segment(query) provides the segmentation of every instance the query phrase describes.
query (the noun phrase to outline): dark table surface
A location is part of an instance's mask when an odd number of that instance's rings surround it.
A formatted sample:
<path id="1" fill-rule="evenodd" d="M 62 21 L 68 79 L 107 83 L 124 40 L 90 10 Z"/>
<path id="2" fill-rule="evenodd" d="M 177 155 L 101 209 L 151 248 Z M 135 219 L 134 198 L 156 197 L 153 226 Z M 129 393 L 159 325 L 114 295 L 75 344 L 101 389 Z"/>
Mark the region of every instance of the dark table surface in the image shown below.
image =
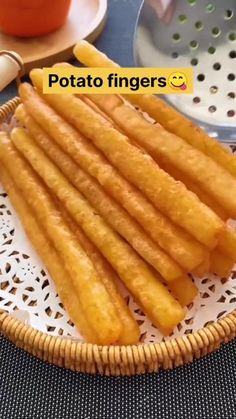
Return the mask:
<path id="1" fill-rule="evenodd" d="M 133 377 L 111 378 L 74 373 L 45 363 L 16 348 L 4 338 L 0 336 L 0 419 L 95 419 L 116 418 L 131 419 L 135 418 L 152 419 L 236 419 L 236 341 L 232 342 L 224 346 L 215 353 L 208 356 L 189 365 L 170 371 L 163 371 L 159 373 Z M 109 19 L 104 33 L 96 43 L 98 47 L 124 66 L 132 66 L 132 43 L 135 21 L 141 0 L 109 0 Z M 15 86 L 11 85 L 0 96 L 0 104 L 17 94 Z"/>

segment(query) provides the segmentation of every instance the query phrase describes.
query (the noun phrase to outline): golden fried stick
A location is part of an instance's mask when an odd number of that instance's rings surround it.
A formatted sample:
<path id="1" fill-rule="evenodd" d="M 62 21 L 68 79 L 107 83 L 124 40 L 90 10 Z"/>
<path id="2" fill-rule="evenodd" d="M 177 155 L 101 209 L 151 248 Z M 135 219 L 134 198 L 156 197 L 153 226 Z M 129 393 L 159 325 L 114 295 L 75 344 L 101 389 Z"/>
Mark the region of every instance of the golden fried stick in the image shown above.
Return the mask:
<path id="1" fill-rule="evenodd" d="M 105 120 L 79 99 L 71 95 L 60 95 L 60 97 L 53 95 L 45 95 L 45 99 L 66 119 L 73 124 L 97 146 L 121 172 L 124 176 L 142 191 L 154 204 L 157 208 L 171 218 L 172 221 L 183 228 L 208 247 L 211 248 L 215 246 L 218 240 L 218 237 L 223 228 L 223 222 L 191 192 L 187 190 L 181 182 L 177 182 L 165 172 L 146 154 L 129 142 L 128 138 L 110 126 L 109 122 Z M 30 76 L 37 88 L 42 90 L 42 72 L 39 70 L 32 70 Z"/>
<path id="2" fill-rule="evenodd" d="M 77 295 L 69 272 L 67 272 L 53 245 L 41 228 L 33 214 L 30 207 L 24 199 L 6 170 L 2 164 L 0 167 L 0 179 L 3 186 L 10 198 L 11 202 L 20 218 L 27 235 L 46 267 L 53 280 L 55 283 L 58 294 L 68 314 L 75 325 L 87 341 L 91 343 L 99 343 L 95 330 L 93 330 L 87 320 L 81 307 L 80 299 Z"/>
<path id="3" fill-rule="evenodd" d="M 221 277 L 228 277 L 231 273 L 235 263 L 235 260 L 230 258 L 226 256 L 221 253 L 216 248 L 210 255 L 210 272 L 212 272 L 216 274 Z"/>
<path id="4" fill-rule="evenodd" d="M 102 200 L 99 190 L 97 195 L 97 189 L 93 189 L 96 184 L 87 182 L 89 178 L 87 177 L 85 173 L 79 177 L 80 170 L 77 165 L 72 166 L 73 161 L 64 153 L 60 149 L 43 131 L 38 125 L 26 112 L 22 104 L 17 109 L 16 115 L 17 119 L 27 128 L 34 138 L 35 140 L 62 171 L 65 175 L 68 173 L 71 183 L 77 184 L 78 188 L 86 196 L 88 188 L 91 186 L 98 200 Z M 182 277 L 178 279 L 179 288 L 177 291 L 177 287 L 175 284 L 169 283 L 169 288 L 173 291 L 172 293 L 182 306 L 189 304 L 194 298 L 197 292 L 196 288 L 189 277 L 186 275 L 182 275 Z M 81 185 L 86 185 L 86 190 L 81 190 Z M 68 172 L 69 167 L 74 169 Z M 105 205 L 108 200 L 105 199 Z M 72 231 L 76 231 L 74 227 Z M 94 204 L 92 201 L 91 199 L 91 203 Z M 89 196 L 87 196 L 88 200 Z"/>
<path id="5" fill-rule="evenodd" d="M 168 131 L 184 139 L 189 144 L 211 158 L 236 178 L 236 158 L 228 149 L 219 142 L 212 138 L 198 126 L 191 121 L 175 109 L 156 96 L 148 95 L 125 95 L 125 99 L 129 100 L 132 104 L 137 105 L 145 112 L 146 112 L 154 119 L 162 125 Z"/>
<path id="6" fill-rule="evenodd" d="M 47 133 L 64 151 L 72 157 L 77 164 L 98 181 L 105 191 L 109 193 L 113 198 L 120 202 L 130 215 L 138 221 L 138 222 L 154 241 L 177 261 L 182 266 L 189 272 L 196 268 L 205 259 L 207 251 L 203 246 L 191 237 L 188 233 L 176 226 L 166 217 L 161 213 L 146 199 L 144 195 L 123 178 L 116 169 L 112 167 L 100 152 L 80 134 L 68 124 L 53 109 L 52 110 L 29 84 L 23 84 L 20 89 L 21 96 L 29 113 Z"/>
<path id="7" fill-rule="evenodd" d="M 156 96 L 152 95 L 138 95 L 131 94 L 125 95 L 125 99 L 135 105 L 138 105 L 143 111 L 148 113 L 151 117 L 162 125 L 166 129 L 176 135 L 184 139 L 185 141 L 211 158 L 223 167 L 234 176 L 236 176 L 236 159 L 234 155 L 219 142 L 209 137 L 207 133 L 171 106 Z M 111 60 L 104 54 L 99 51 L 92 45 L 87 42 L 82 40 L 74 47 L 74 54 L 79 61 L 85 65 L 91 67 L 120 67 Z"/>
<path id="8" fill-rule="evenodd" d="M 116 95 L 89 95 L 96 105 L 100 106 L 105 111 L 118 123 L 122 120 L 121 128 L 131 135 L 137 140 L 135 133 L 136 131 L 144 140 L 145 144 L 141 141 L 140 145 L 144 146 L 147 142 L 150 147 L 149 153 L 154 147 L 154 135 L 145 135 L 147 127 L 152 129 L 156 129 L 140 116 L 136 117 L 136 111 L 126 106 Z M 206 187 L 205 191 L 201 191 L 201 186 L 197 185 L 182 172 L 182 174 L 178 167 L 174 167 L 164 159 L 160 165 L 176 179 L 182 181 L 187 187 L 198 195 L 198 197 L 224 220 L 228 218 L 230 204 L 228 202 L 228 206 L 225 210 L 220 206 L 220 202 L 223 202 L 223 199 L 218 199 L 218 203 L 214 201 L 214 197 L 208 196 L 207 191 L 209 191 L 207 180 L 203 182 Z M 234 249 L 236 249 L 236 235 L 231 229 L 226 229 L 222 234 L 222 240 L 219 240 L 219 252 L 220 250 L 232 259 L 236 260 L 236 253 Z M 206 178 L 210 178 L 211 182 L 215 181 L 213 189 L 217 189 L 217 178 L 221 191 L 226 191 L 226 197 L 232 196 L 232 186 L 227 178 L 231 175 L 224 176 L 225 173 L 215 173 L 215 176 L 209 174 L 209 161 L 208 164 L 198 169 L 199 173 L 204 174 L 204 167 L 207 167 Z M 205 268 L 209 266 L 209 261 L 205 260 L 202 265 L 198 266 L 194 273 L 200 276 L 209 271 Z M 176 162 L 178 153 L 176 150 L 173 150 L 174 161 Z M 180 150 L 178 146 L 178 141 L 173 139 L 173 144 Z M 186 167 L 186 158 L 183 161 L 183 166 L 181 167 Z M 166 137 L 165 135 L 163 144 L 166 148 Z M 132 124 L 132 115 L 135 116 L 134 120 L 134 124 Z M 160 132 L 157 139 L 158 142 L 160 139 Z M 152 141 L 148 141 L 150 137 Z M 119 113 L 118 117 L 115 116 Z M 220 169 L 221 171 L 225 169 Z"/>
<path id="9" fill-rule="evenodd" d="M 22 104 L 17 109 L 15 113 L 16 118 L 26 127 L 35 140 L 68 178 L 89 200 L 89 187 L 95 193 L 96 197 L 100 202 L 104 199 L 100 195 L 100 190 L 93 187 L 96 185 L 95 181 L 79 168 L 56 144 L 27 113 Z M 186 274 L 177 280 L 169 284 L 169 288 L 174 296 L 180 303 L 183 306 L 188 305 L 195 297 L 197 293 L 197 288 Z M 73 231 L 76 231 L 75 225 L 79 230 L 79 240 L 82 233 L 84 232 L 74 222 Z M 104 206 L 111 207 L 107 203 L 107 199 L 105 199 Z M 89 254 L 96 267 L 96 261 L 93 260 L 91 254 Z M 90 201 L 96 208 L 96 202 Z M 79 241 L 84 245 L 83 244 L 83 240 Z M 89 246 L 93 246 L 91 242 Z M 107 212 L 105 215 L 108 216 Z"/>
<path id="10" fill-rule="evenodd" d="M 164 164 L 171 168 L 177 169 L 183 176 L 196 184 L 219 204 L 224 208 L 231 218 L 236 218 L 236 179 L 223 168 L 203 153 L 185 142 L 183 139 L 167 131 L 160 125 L 154 125 L 146 120 L 134 109 L 123 102 L 121 98 L 116 95 L 93 95 L 87 95 L 100 109 L 108 114 L 121 128 L 130 137 L 138 144 L 146 150 L 161 167 Z"/>
<path id="11" fill-rule="evenodd" d="M 171 292 L 183 307 L 189 305 L 194 299 L 197 295 L 198 294 L 198 290 L 196 286 L 193 282 L 190 277 L 186 275 L 186 276 L 182 277 L 179 279 L 169 284 L 168 283 L 168 287 Z"/>
<path id="12" fill-rule="evenodd" d="M 110 294 L 118 312 L 121 320 L 124 325 L 124 329 L 118 343 L 123 344 L 133 344 L 138 339 L 139 331 L 137 324 L 132 317 L 130 319 L 130 312 L 128 308 L 116 287 L 117 277 L 114 271 L 102 255 L 89 239 L 85 235 L 79 226 L 71 217 L 64 207 L 59 203 L 59 208 L 70 227 L 77 237 L 86 252 L 93 262 L 100 275 L 101 278 L 105 286 Z M 173 281 L 168 284 L 168 288 L 181 305 L 183 307 L 191 303 L 198 293 L 198 289 L 189 276 L 185 275 L 177 280 Z"/>
<path id="13" fill-rule="evenodd" d="M 212 159 L 235 177 L 236 175 L 236 157 L 218 141 L 209 137 L 209 135 L 198 126 L 165 102 L 155 96 L 147 95 L 140 97 L 140 95 L 129 95 L 129 101 L 134 104 L 138 105 L 142 110 L 146 112 L 157 121 L 166 129 L 176 135 L 184 139 L 188 143 Z"/>
<path id="14" fill-rule="evenodd" d="M 175 179 L 180 181 L 185 184 L 186 187 L 197 195 L 202 202 L 210 208 L 223 220 L 228 220 L 229 216 L 219 203 L 218 204 L 210 195 L 205 192 L 196 184 L 188 178 L 182 173 L 172 166 L 162 161 L 161 164 L 161 168 L 171 175 Z M 113 122 L 114 127 L 122 132 L 125 132 L 118 126 L 112 121 L 110 117 L 101 110 L 92 100 L 88 97 L 84 95 L 76 95 L 87 104 L 94 110 L 99 113 L 105 118 L 107 118 L 109 122 Z M 133 139 L 131 137 L 131 142 Z"/>
<path id="15" fill-rule="evenodd" d="M 217 248 L 220 252 L 227 256 L 235 261 L 236 261 L 236 231 L 232 228 L 229 226 L 227 226 L 221 234 Z"/>
<path id="16" fill-rule="evenodd" d="M 229 216 L 225 210 L 226 209 L 223 209 L 221 205 L 216 202 L 211 196 L 201 189 L 201 187 L 195 183 L 177 169 L 170 165 L 166 163 L 165 163 L 161 165 L 164 170 L 168 172 L 171 176 L 180 181 L 184 183 L 188 189 L 195 193 L 203 203 L 212 209 L 222 220 L 226 221 L 229 217 Z"/>
<path id="17" fill-rule="evenodd" d="M 71 183 L 87 198 L 90 203 L 119 234 L 124 237 L 131 246 L 149 263 L 158 271 L 167 282 L 172 281 L 184 275 L 184 273 L 177 263 L 166 254 L 156 243 L 152 241 L 135 220 L 113 199 L 109 196 L 93 178 L 76 165 L 72 159 L 60 149 L 55 142 L 48 137 L 37 123 L 26 113 L 21 105 L 15 113 L 16 117 L 23 123 L 43 150 L 60 169 Z"/>
<path id="18" fill-rule="evenodd" d="M 176 324 L 183 319 L 184 313 L 181 307 L 162 284 L 155 277 L 149 269 L 147 265 L 119 235 L 111 229 L 108 225 L 94 210 L 85 199 L 67 180 L 61 172 L 48 158 L 42 150 L 37 146 L 32 138 L 21 128 L 15 128 L 12 132 L 11 137 L 15 145 L 24 155 L 36 171 L 42 178 L 50 189 L 64 205 L 70 214 L 81 227 L 90 240 L 95 244 L 117 272 L 119 276 L 153 322 L 166 334 L 170 332 Z"/>
<path id="19" fill-rule="evenodd" d="M 223 166 L 228 171 L 235 176 L 236 174 L 236 158 L 223 145 L 211 138 L 202 130 L 165 102 L 155 96 L 149 95 L 126 95 L 126 99 L 132 103 L 138 105 L 144 111 L 161 124 L 168 130 L 179 136 Z M 85 65 L 93 67 L 118 67 L 118 65 L 111 60 L 104 54 L 99 51 L 92 45 L 83 40 L 78 42 L 74 49 L 75 56 Z M 233 231 L 223 231 L 223 238 L 219 245 L 220 250 L 235 260 L 236 252 L 236 236 Z M 214 208 L 211 203 L 212 208 L 224 219 L 224 214 L 221 215 L 218 208 Z M 208 206 L 210 204 L 206 202 Z"/>
<path id="20" fill-rule="evenodd" d="M 59 209 L 67 223 L 78 239 L 83 248 L 92 261 L 98 273 L 114 304 L 123 326 L 121 335 L 116 344 L 127 345 L 137 344 L 140 334 L 138 325 L 128 307 L 124 299 L 120 293 L 117 286 L 118 278 L 115 272 L 102 255 L 89 239 L 87 237 L 79 226 L 71 217 L 64 207 L 59 202 Z M 188 287 L 188 284 L 184 285 Z"/>
<path id="21" fill-rule="evenodd" d="M 200 265 L 192 272 L 192 274 L 200 278 L 202 278 L 202 277 L 210 272 L 210 254 L 209 257 Z"/>
<path id="22" fill-rule="evenodd" d="M 87 97 L 85 95 L 81 95 L 81 94 L 79 95 L 75 95 L 77 96 L 83 101 L 91 107 L 94 111 L 98 113 L 110 122 L 116 129 L 120 130 L 120 129 L 108 115 L 104 112 L 97 106 Z M 69 67 L 73 69 L 74 66 L 66 62 L 60 62 L 62 63 L 57 63 L 52 66 L 58 68 L 62 68 Z"/>
<path id="23" fill-rule="evenodd" d="M 176 169 L 165 163 L 164 166 L 162 163 L 161 167 L 166 171 L 173 177 L 178 180 L 179 180 L 185 184 L 189 190 L 193 191 L 200 199 L 203 203 L 210 207 L 218 216 L 224 220 L 229 218 L 224 209 L 210 197 L 210 196 L 200 189 L 200 187 L 192 182 Z M 96 48 L 85 41 L 81 41 L 81 53 L 82 55 L 84 51 L 85 57 L 86 57 L 86 48 L 91 51 L 91 58 L 93 61 L 93 54 L 100 59 L 96 64 L 96 66 L 103 67 L 103 62 L 105 67 L 111 67 L 114 63 L 102 53 L 96 50 Z M 95 100 L 93 103 L 89 97 L 91 95 L 80 95 L 78 96 L 94 109 L 98 112 L 98 108 L 101 113 L 102 111 L 102 116 L 106 117 L 103 111 L 95 105 Z M 80 54 L 80 41 L 78 44 L 78 51 Z M 109 107 L 109 111 L 111 112 L 113 111 L 113 107 Z M 62 66 L 65 64 L 58 64 L 55 66 Z M 64 63 L 68 66 L 74 67 L 69 64 Z M 128 96 L 132 96 L 136 97 L 136 95 L 126 95 Z M 81 57 L 83 63 L 83 54 Z M 91 65 L 88 61 L 87 65 Z M 97 108 L 92 107 L 94 102 L 94 106 Z M 111 120 L 108 115 L 109 121 Z M 86 64 L 86 58 L 84 59 Z M 117 127 L 116 123 L 115 125 L 116 129 Z M 121 127 L 117 128 L 121 130 Z M 109 94 L 109 99 L 111 96 Z M 99 95 L 97 98 L 99 99 Z"/>
<path id="24" fill-rule="evenodd" d="M 104 344 L 115 343 L 120 337 L 122 330 L 122 326 L 114 306 L 92 263 L 82 248 L 80 247 L 76 238 L 65 223 L 61 215 L 56 209 L 50 196 L 43 185 L 27 163 L 14 148 L 10 140 L 5 133 L 0 133 L 0 159 L 8 170 L 11 176 L 36 215 L 39 222 L 42 227 L 48 234 L 64 263 L 66 269 L 70 272 L 74 287 L 81 303 L 81 307 L 90 325 L 97 332 L 98 343 Z"/>
<path id="25" fill-rule="evenodd" d="M 199 185 L 196 184 L 190 179 L 182 173 L 176 168 L 166 162 L 162 161 L 160 165 L 162 169 L 163 169 L 168 173 L 174 178 L 184 183 L 186 187 L 197 195 L 202 202 L 210 208 L 223 220 L 228 220 L 229 216 L 220 204 L 219 204 L 208 194 L 201 189 Z M 97 99 L 94 95 L 94 103 L 89 96 L 91 95 L 76 95 L 87 104 L 94 110 L 99 113 L 110 122 L 112 121 L 114 125 L 114 127 L 122 132 L 124 132 L 121 127 L 114 123 L 109 116 L 102 111 L 101 108 L 98 107 L 95 102 L 99 103 L 101 99 Z M 113 107 L 109 106 L 107 110 L 109 114 L 113 112 Z M 134 139 L 130 137 L 131 141 Z M 139 116 L 142 117 L 142 115 Z"/>
<path id="26" fill-rule="evenodd" d="M 115 67 L 120 67 L 119 65 L 110 59 L 103 53 L 97 49 L 87 41 L 81 40 L 75 45 L 73 52 L 76 58 L 83 64 L 89 67 L 102 67 L 106 68 Z"/>

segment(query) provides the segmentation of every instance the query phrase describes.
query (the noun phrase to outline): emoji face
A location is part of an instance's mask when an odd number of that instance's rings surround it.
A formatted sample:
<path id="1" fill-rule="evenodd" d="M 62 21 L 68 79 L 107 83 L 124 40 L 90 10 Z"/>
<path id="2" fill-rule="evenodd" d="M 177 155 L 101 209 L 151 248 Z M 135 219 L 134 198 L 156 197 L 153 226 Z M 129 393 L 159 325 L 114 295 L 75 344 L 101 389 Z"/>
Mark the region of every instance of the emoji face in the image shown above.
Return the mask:
<path id="1" fill-rule="evenodd" d="M 170 87 L 175 90 L 185 90 L 187 87 L 187 79 L 184 73 L 180 72 L 173 72 L 169 77 L 168 82 Z"/>

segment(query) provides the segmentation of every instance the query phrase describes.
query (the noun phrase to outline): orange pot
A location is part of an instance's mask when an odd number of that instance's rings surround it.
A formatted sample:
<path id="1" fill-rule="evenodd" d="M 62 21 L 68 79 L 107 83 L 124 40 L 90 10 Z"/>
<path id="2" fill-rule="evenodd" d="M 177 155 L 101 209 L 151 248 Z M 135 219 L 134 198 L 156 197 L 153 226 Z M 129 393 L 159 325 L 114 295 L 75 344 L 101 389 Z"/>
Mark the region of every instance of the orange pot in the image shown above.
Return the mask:
<path id="1" fill-rule="evenodd" d="M 58 29 L 65 23 L 68 15 L 71 3 L 71 0 L 0 0 L 0 31 L 4 32 L 10 35 L 24 37 L 31 37 L 45 35 Z"/>

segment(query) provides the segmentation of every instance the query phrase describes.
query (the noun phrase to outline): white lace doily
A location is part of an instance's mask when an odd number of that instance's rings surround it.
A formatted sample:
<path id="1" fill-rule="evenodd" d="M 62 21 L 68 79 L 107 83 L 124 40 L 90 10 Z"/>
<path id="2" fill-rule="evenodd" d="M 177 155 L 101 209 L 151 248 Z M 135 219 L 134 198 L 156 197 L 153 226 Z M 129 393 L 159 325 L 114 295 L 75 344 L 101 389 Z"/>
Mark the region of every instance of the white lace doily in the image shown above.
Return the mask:
<path id="1" fill-rule="evenodd" d="M 81 339 L 80 335 L 69 319 L 59 299 L 52 280 L 32 247 L 23 230 L 16 214 L 9 201 L 8 197 L 0 186 L 0 307 L 10 313 L 39 330 L 54 335 L 70 336 L 76 339 Z M 212 275 L 208 278 L 194 280 L 199 289 L 199 295 L 187 310 L 185 319 L 175 330 L 172 336 L 176 337 L 186 333 L 197 331 L 209 322 L 213 322 L 234 310 L 236 306 L 236 269 L 227 281 Z M 142 334 L 141 339 L 145 343 L 161 341 L 163 337 L 145 316 L 134 302 L 132 297 L 123 289 L 121 289 L 140 326 Z"/>

